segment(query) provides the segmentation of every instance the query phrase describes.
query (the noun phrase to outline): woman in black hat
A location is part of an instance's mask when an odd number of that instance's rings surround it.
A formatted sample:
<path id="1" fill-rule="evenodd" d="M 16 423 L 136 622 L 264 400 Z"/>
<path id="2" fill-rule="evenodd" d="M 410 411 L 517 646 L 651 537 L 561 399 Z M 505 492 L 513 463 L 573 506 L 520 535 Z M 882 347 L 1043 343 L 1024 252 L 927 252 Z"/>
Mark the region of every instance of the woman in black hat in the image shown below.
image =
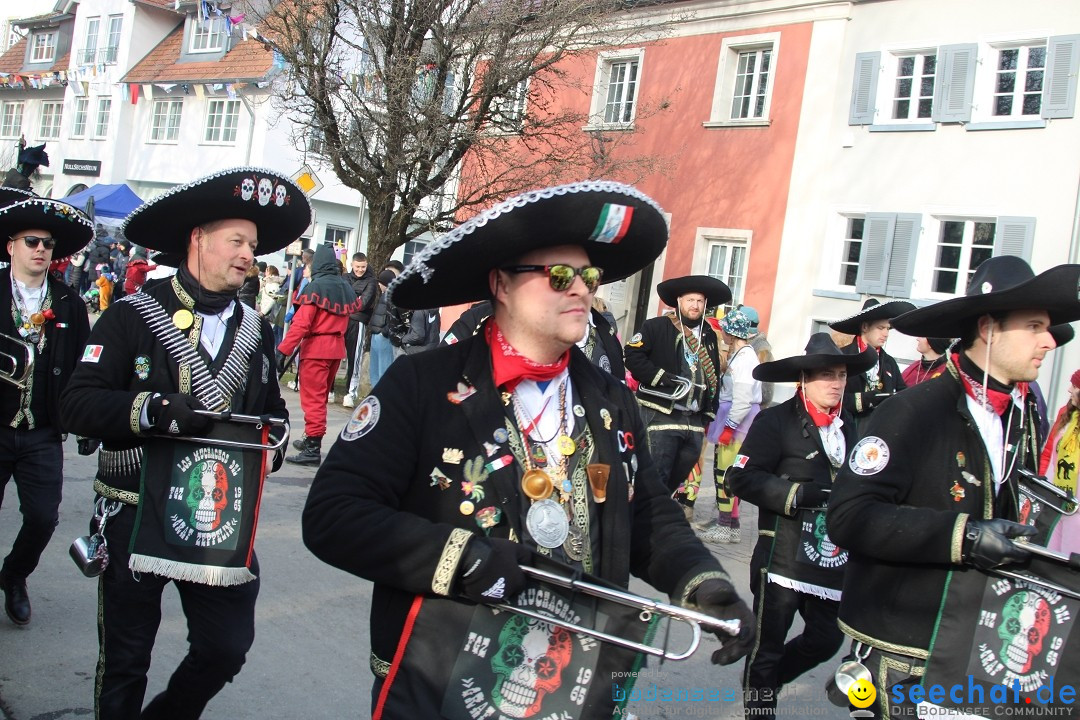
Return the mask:
<path id="1" fill-rule="evenodd" d="M 744 673 L 744 705 L 756 709 L 755 716 L 772 718 L 781 687 L 834 655 L 844 639 L 836 623 L 847 552 L 833 544 L 826 531 L 824 510 L 834 478 L 856 436 L 850 414 L 841 406 L 847 376 L 867 371 L 878 360 L 872 348 L 855 355 L 843 353 L 825 332 L 811 336 L 804 354 L 758 365 L 752 375 L 761 382 L 798 382 L 794 398 L 761 411 L 751 427 L 725 480 L 731 494 L 759 506 L 759 539 L 752 558 L 750 583 L 759 627 L 757 646 L 747 658 Z M 789 642 L 786 635 L 798 611 L 806 624 L 802 634 Z"/>
<path id="2" fill-rule="evenodd" d="M 844 348 L 844 352 L 857 355 L 869 347 L 877 352 L 878 361 L 864 373 L 854 373 L 849 375 L 844 401 L 845 407 L 858 422 L 868 417 L 876 406 L 892 395 L 906 387 L 896 360 L 884 350 L 890 328 L 890 320 L 896 316 L 914 309 L 914 305 L 908 302 L 895 300 L 882 303 L 874 298 L 868 298 L 859 313 L 829 324 L 833 330 L 855 336 L 854 342 Z"/>

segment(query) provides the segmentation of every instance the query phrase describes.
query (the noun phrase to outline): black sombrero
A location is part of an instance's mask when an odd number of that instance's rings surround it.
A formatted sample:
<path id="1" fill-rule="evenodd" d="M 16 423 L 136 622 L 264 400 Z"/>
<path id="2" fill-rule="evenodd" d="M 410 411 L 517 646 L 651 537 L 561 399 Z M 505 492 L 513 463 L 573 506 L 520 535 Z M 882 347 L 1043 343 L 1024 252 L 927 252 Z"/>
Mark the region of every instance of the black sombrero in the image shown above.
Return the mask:
<path id="1" fill-rule="evenodd" d="M 10 187 L 0 187 L 0 207 L 4 207 L 33 198 L 38 196 L 29 191 Z"/>
<path id="2" fill-rule="evenodd" d="M 851 335 L 860 335 L 862 331 L 862 323 L 892 318 L 915 309 L 913 304 L 906 301 L 894 300 L 883 303 L 874 298 L 870 298 L 865 301 L 862 309 L 859 313 L 828 324 L 830 328 L 839 332 Z"/>
<path id="3" fill-rule="evenodd" d="M 488 272 L 533 250 L 562 245 L 581 245 L 592 263 L 603 269 L 602 283 L 618 282 L 650 264 L 662 251 L 669 235 L 666 221 L 657 203 L 631 186 L 609 181 L 587 181 L 527 192 L 489 208 L 426 246 L 387 289 L 394 305 L 408 309 L 420 309 L 467 303 L 489 298 Z"/>
<path id="4" fill-rule="evenodd" d="M 661 300 L 670 307 L 676 307 L 679 297 L 688 293 L 701 293 L 706 297 L 706 307 L 712 307 L 726 303 L 733 297 L 730 288 L 723 282 L 710 276 L 702 275 L 690 275 L 663 281 L 657 285 L 657 293 Z"/>
<path id="5" fill-rule="evenodd" d="M 300 237 L 311 221 L 311 210 L 307 198 L 293 180 L 274 170 L 251 167 L 242 167 L 222 171 L 174 188 L 134 210 L 125 220 L 121 229 L 127 239 L 146 248 L 163 251 L 171 256 L 186 257 L 191 230 L 199 225 L 217 220 L 240 218 L 250 220 L 257 226 L 259 255 L 271 253 L 283 248 Z"/>
<path id="6" fill-rule="evenodd" d="M 1025 309 L 1047 310 L 1052 326 L 1080 320 L 1080 300 L 1078 296 L 1078 282 L 1080 278 L 1080 265 L 1072 264 L 1058 265 L 1036 276 L 1026 261 L 1014 256 L 998 256 L 987 259 L 974 272 L 965 295 L 911 311 L 895 318 L 892 324 L 900 331 L 912 336 L 960 337 L 968 330 L 972 321 L 985 314 Z"/>
<path id="7" fill-rule="evenodd" d="M 1058 348 L 1072 341 L 1075 337 L 1075 331 L 1071 324 L 1063 323 L 1063 324 L 1051 326 L 1049 330 Z"/>
<path id="8" fill-rule="evenodd" d="M 48 231 L 57 241 L 51 257 L 58 259 L 67 257 L 77 252 L 88 244 L 94 237 L 94 230 L 90 219 L 80 210 L 63 202 L 46 198 L 33 197 L 0 209 L 0 260 L 7 262 L 11 259 L 7 249 L 7 241 L 13 234 L 29 229 L 40 229 Z"/>
<path id="9" fill-rule="evenodd" d="M 849 374 L 855 374 L 863 372 L 874 366 L 878 359 L 877 351 L 869 347 L 861 353 L 853 355 L 844 352 L 837 346 L 828 333 L 820 332 L 812 335 L 805 348 L 804 354 L 759 364 L 753 371 L 753 378 L 763 382 L 799 382 L 803 373 L 842 364 L 847 367 Z"/>

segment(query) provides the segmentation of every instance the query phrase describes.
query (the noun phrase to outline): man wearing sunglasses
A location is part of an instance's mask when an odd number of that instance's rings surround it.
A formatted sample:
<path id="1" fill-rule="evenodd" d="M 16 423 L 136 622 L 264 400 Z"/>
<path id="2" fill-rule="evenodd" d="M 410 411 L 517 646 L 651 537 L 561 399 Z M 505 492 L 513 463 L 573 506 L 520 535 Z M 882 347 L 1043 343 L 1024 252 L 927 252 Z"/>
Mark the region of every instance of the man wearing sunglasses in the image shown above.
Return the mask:
<path id="1" fill-rule="evenodd" d="M 9 479 L 14 478 L 23 524 L 0 570 L 0 589 L 4 591 L 6 615 L 17 625 L 27 625 L 32 618 L 26 580 L 35 568 L 56 527 L 63 483 L 62 427 L 58 410 L 58 397 L 72 373 L 90 330 L 85 306 L 73 289 L 49 277 L 51 259 L 67 257 L 90 242 L 94 233 L 89 219 L 70 205 L 5 188 L 0 194 L 0 237 L 7 241 L 0 245 L 0 258 L 11 265 L 0 273 L 0 350 L 19 359 L 0 387 L 0 498 Z"/>
<path id="2" fill-rule="evenodd" d="M 526 576 L 520 565 L 555 567 L 563 576 L 581 572 L 625 589 L 632 573 L 670 596 L 716 617 L 740 619 L 739 635 L 723 634 L 713 662 L 732 663 L 748 651 L 753 635 L 753 618 L 718 563 L 694 535 L 656 477 L 634 397 L 619 380 L 597 368 L 576 346 L 586 331 L 593 295 L 600 282 L 627 278 L 655 259 L 667 241 L 666 221 L 657 204 L 631 187 L 609 182 L 585 182 L 528 193 L 495 206 L 427 246 L 387 290 L 393 302 L 405 308 L 428 308 L 491 299 L 494 311 L 477 332 L 452 345 L 397 359 L 357 409 L 315 476 L 303 516 L 304 542 L 323 561 L 374 582 L 371 622 L 371 667 L 375 675 L 372 717 L 465 718 L 479 713 L 515 717 L 610 718 L 614 712 L 611 671 L 631 671 L 632 665 L 608 664 L 614 647 L 489 609 L 488 604 L 559 605 L 561 596 Z M 519 690 L 507 673 L 518 648 L 550 648 L 543 688 Z"/>
<path id="3" fill-rule="evenodd" d="M 646 321 L 625 347 L 626 367 L 640 384 L 637 395 L 648 430 L 649 447 L 661 479 L 672 494 L 688 475 L 699 458 L 705 435 L 705 427 L 715 416 L 721 373 L 717 335 L 704 319 L 706 308 L 720 305 L 732 299 L 730 289 L 723 282 L 708 276 L 685 276 L 661 282 L 657 287 L 660 299 L 675 311 Z M 687 517 L 692 517 L 692 508 L 688 508 Z"/>

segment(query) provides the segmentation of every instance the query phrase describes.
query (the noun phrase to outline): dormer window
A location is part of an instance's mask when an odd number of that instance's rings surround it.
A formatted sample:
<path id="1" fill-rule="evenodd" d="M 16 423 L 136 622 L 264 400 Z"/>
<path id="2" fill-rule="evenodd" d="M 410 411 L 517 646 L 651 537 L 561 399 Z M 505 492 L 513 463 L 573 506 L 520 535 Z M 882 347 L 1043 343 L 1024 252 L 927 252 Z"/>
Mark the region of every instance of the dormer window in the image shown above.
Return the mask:
<path id="1" fill-rule="evenodd" d="M 30 63 L 52 62 L 55 58 L 57 39 L 57 30 L 51 30 L 49 31 L 42 31 L 33 33 L 31 38 Z"/>
<path id="2" fill-rule="evenodd" d="M 198 53 L 218 52 L 224 49 L 226 36 L 225 18 L 220 16 L 213 16 L 208 19 L 196 16 L 190 24 L 190 34 L 189 53 Z"/>

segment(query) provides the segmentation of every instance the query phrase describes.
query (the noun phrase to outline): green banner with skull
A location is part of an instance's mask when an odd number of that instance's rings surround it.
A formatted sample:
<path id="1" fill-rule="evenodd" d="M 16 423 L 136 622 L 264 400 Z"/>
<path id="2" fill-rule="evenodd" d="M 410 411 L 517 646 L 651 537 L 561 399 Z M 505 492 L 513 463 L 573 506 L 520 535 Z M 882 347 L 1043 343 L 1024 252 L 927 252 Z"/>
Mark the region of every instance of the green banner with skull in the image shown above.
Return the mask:
<path id="1" fill-rule="evenodd" d="M 205 436 L 210 442 L 198 444 L 182 440 L 154 438 L 145 443 L 137 520 L 130 547 L 129 568 L 175 579 L 219 586 L 235 585 L 250 581 L 255 577 L 249 570 L 266 463 L 264 450 L 233 447 L 218 442 L 258 445 L 266 442 L 268 427 L 228 422 L 214 422 Z"/>

